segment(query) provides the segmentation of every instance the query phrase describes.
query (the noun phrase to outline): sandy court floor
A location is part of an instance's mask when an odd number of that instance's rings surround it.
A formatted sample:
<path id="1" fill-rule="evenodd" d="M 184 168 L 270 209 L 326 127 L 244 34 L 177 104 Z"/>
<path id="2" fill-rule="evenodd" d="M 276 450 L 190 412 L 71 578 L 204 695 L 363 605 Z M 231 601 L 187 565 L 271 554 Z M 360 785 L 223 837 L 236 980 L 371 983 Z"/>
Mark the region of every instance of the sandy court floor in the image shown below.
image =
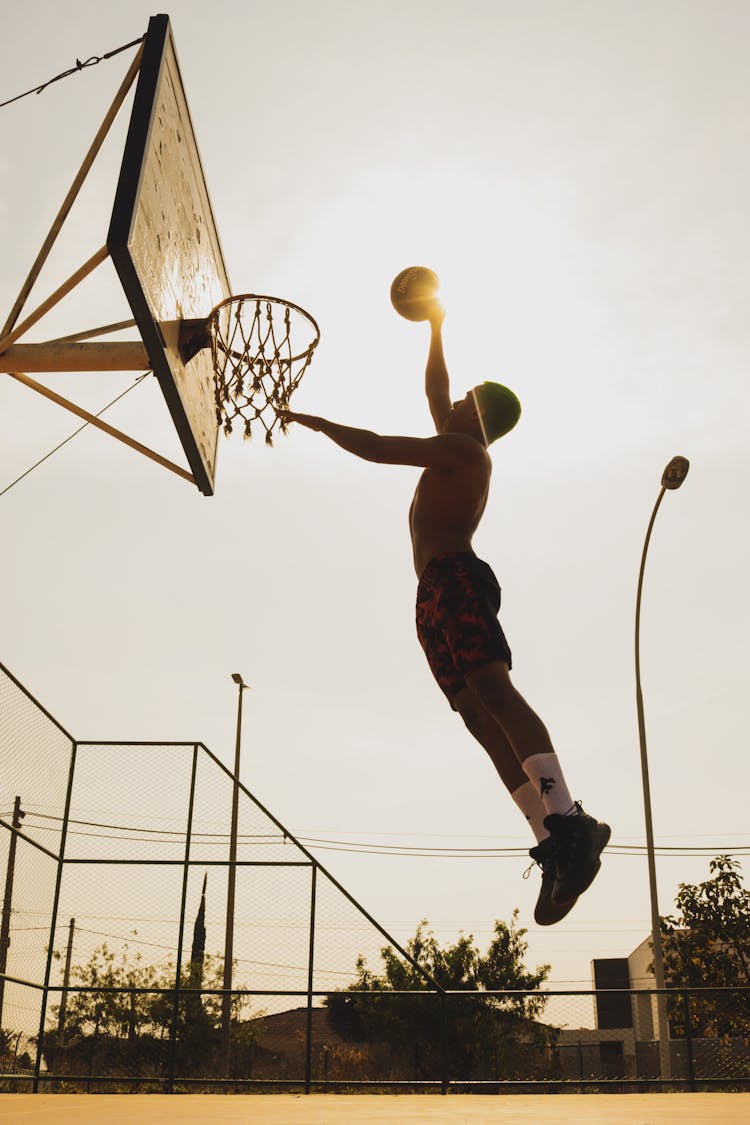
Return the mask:
<path id="1" fill-rule="evenodd" d="M 0 1095 L 0 1122 L 15 1125 L 117 1125 L 133 1122 L 143 1125 L 331 1125 L 554 1125 L 747 1125 L 750 1121 L 750 1094 L 683 1094 L 573 1095 L 453 1095 L 443 1096 L 351 1095 L 173 1095 Z"/>

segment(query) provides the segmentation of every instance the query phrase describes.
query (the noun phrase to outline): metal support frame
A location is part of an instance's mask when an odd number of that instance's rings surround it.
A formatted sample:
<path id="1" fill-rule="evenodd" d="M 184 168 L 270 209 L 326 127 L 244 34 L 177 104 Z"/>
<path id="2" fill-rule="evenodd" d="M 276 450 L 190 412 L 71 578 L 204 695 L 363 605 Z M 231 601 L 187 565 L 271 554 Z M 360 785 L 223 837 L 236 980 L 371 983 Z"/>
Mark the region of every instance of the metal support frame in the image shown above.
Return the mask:
<path id="1" fill-rule="evenodd" d="M 67 372 L 140 371 L 151 370 L 145 346 L 139 341 L 110 343 L 60 342 L 51 341 L 37 344 L 15 344 L 0 354 L 0 372 L 11 374 L 17 371 L 28 372 Z"/>
<path id="2" fill-rule="evenodd" d="M 90 413 L 68 399 L 29 377 L 28 371 L 68 372 L 77 371 L 148 370 L 150 366 L 145 347 L 137 342 L 79 343 L 74 347 L 60 341 L 12 346 L 32 327 L 109 257 L 107 246 L 102 247 L 19 324 L 18 319 L 109 131 L 140 69 L 143 52 L 141 45 L 94 139 L 34 262 L 0 334 L 0 370 L 32 390 L 192 484 L 196 483 L 193 474 Z M 72 341 L 86 340 L 92 332 L 73 333 Z M 103 331 L 126 326 L 128 321 L 116 326 L 107 326 Z"/>
<path id="3" fill-rule="evenodd" d="M 13 328 L 40 273 L 94 162 L 125 99 L 139 72 L 144 49 L 141 45 L 129 68 L 72 184 L 70 189 L 47 235 L 4 326 L 1 334 L 4 338 Z"/>
<path id="4" fill-rule="evenodd" d="M 0 664 L 0 669 L 64 736 L 68 747 L 67 784 L 60 801 L 62 820 L 59 846 L 52 852 L 23 830 L 16 831 L 20 847 L 31 848 L 56 863 L 54 891 L 51 900 L 47 958 L 43 979 L 31 980 L 5 974 L 5 982 L 40 993 L 40 1016 L 32 1090 L 50 1089 L 62 1079 L 94 1089 L 113 1080 L 113 1076 L 93 1069 L 89 1073 L 60 1075 L 51 1057 L 50 1070 L 42 1070 L 43 1052 L 56 1033 L 45 1026 L 49 1004 L 65 994 L 130 992 L 163 996 L 172 1006 L 169 1052 L 161 1075 L 121 1075 L 114 1079 L 125 1087 L 158 1082 L 164 1090 L 180 1087 L 256 1090 L 278 1088 L 310 1092 L 318 1089 L 363 1088 L 413 1089 L 442 1091 L 516 1089 L 532 1084 L 538 1091 L 540 1079 L 502 1078 L 457 1079 L 451 1072 L 451 998 L 462 1004 L 471 999 L 471 993 L 441 989 L 404 950 L 403 957 L 420 972 L 425 988 L 407 993 L 387 993 L 412 998 L 415 1004 L 438 1004 L 440 1059 L 430 1077 L 394 1080 L 388 1078 L 334 1079 L 316 1074 L 312 1016 L 314 1005 L 330 993 L 315 987 L 321 884 L 340 890 L 347 901 L 378 930 L 396 952 L 402 948 L 259 801 L 239 782 L 238 787 L 300 853 L 294 860 L 237 860 L 237 866 L 282 867 L 310 866 L 307 980 L 301 988 L 288 990 L 234 989 L 231 994 L 252 997 L 287 997 L 305 1005 L 307 1034 L 303 1064 L 290 1078 L 223 1078 L 180 1073 L 179 1026 L 180 1003 L 191 991 L 182 987 L 182 969 L 185 958 L 185 923 L 192 869 L 212 865 L 227 867 L 227 860 L 194 859 L 194 813 L 198 806 L 198 762 L 208 762 L 233 783 L 235 775 L 201 743 L 150 741 L 146 743 L 111 740 L 84 742 L 73 739 Z M 121 988 L 71 984 L 66 973 L 61 983 L 51 984 L 51 965 L 67 866 L 104 864 L 182 868 L 175 979 L 166 988 Z M 67 856 L 76 788 L 82 781 L 82 748 L 143 746 L 180 748 L 191 755 L 189 795 L 187 799 L 183 854 L 171 859 L 102 859 Z M 549 1090 L 674 1087 L 683 1089 L 722 1084 L 750 1088 L 750 1069 L 724 1078 L 708 1068 L 694 1041 L 698 1031 L 692 1003 L 700 1004 L 704 998 L 721 999 L 729 1011 L 737 1011 L 738 997 L 750 997 L 750 988 L 702 989 L 683 988 L 663 994 L 683 1007 L 685 1023 L 685 1063 L 680 1075 L 607 1080 L 601 1076 L 549 1079 Z M 548 992 L 557 999 L 594 996 L 590 988 Z M 519 998 L 519 992 L 485 991 L 474 994 L 478 1003 L 486 1003 L 490 996 Z M 200 989 L 202 995 L 222 997 L 223 988 Z M 30 1078 L 8 1073 L 4 1078 L 27 1084 Z M 12 830 L 9 817 L 0 826 L 5 831 Z M 628 990 L 632 996 L 644 996 L 641 990 Z M 371 1000 L 372 992 L 361 993 Z"/>
<path id="5" fill-rule="evenodd" d="M 20 372 L 11 372 L 10 376 L 49 400 L 59 405 L 91 425 L 166 468 L 191 483 L 195 483 L 193 475 L 189 472 L 105 422 L 99 416 L 94 415 Z"/>

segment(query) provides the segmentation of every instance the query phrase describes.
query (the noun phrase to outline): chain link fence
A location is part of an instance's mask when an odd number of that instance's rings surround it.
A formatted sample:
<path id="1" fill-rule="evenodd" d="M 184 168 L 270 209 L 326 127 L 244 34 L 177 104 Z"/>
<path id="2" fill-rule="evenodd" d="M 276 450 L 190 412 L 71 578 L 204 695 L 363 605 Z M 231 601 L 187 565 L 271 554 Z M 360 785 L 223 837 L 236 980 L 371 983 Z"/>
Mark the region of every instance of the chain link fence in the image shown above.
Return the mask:
<path id="1" fill-rule="evenodd" d="M 0 1090 L 97 1091 L 396 1089 L 507 1091 L 678 1088 L 750 1088 L 750 989 L 649 991 L 447 992 L 434 984 L 407 953 L 201 743 L 77 742 L 0 664 L 0 883 L 5 878 L 0 931 Z M 418 986 L 411 992 L 353 990 L 359 958 L 376 965 L 385 945 L 417 969 Z M 229 823 L 235 790 L 238 796 L 234 910 L 229 910 Z"/>

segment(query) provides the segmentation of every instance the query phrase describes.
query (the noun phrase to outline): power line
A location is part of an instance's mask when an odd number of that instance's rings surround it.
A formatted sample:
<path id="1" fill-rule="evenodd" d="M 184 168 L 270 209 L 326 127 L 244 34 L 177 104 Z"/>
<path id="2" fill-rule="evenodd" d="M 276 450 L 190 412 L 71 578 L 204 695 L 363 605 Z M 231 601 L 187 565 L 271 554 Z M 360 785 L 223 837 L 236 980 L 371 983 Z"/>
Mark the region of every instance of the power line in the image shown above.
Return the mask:
<path id="1" fill-rule="evenodd" d="M 386 855 L 405 858 L 514 858 L 528 855 L 528 849 L 523 846 L 472 847 L 408 845 L 302 836 L 296 838 L 302 844 L 321 850 L 373 855 Z M 67 824 L 77 826 L 68 830 L 71 836 L 118 840 L 124 842 L 146 844 L 171 844 L 184 839 L 184 831 L 169 829 L 157 829 L 71 819 Z M 727 847 L 720 844 L 706 845 L 657 845 L 655 852 L 664 857 L 702 858 L 719 854 L 742 856 L 750 855 L 750 843 Z M 274 842 L 287 841 L 280 833 L 238 835 L 240 844 L 261 846 Z M 608 853 L 630 857 L 642 857 L 646 852 L 646 844 L 613 844 L 608 845 Z M 201 840 L 203 846 L 226 846 L 230 833 L 213 832 L 209 833 L 193 832 L 192 838 Z M 62 817 L 27 810 L 27 816 L 62 823 Z M 38 825 L 35 830 L 55 832 L 55 828 Z M 98 832 L 80 831 L 87 828 L 104 829 L 110 831 Z"/>

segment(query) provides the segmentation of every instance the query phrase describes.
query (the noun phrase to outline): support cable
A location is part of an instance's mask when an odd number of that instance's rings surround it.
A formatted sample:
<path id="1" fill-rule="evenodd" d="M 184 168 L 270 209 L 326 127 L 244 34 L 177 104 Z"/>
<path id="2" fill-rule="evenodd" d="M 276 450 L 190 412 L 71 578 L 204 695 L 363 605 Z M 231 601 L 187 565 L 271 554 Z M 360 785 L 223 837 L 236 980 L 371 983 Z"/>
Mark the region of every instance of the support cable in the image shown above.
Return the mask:
<path id="1" fill-rule="evenodd" d="M 13 481 L 0 491 L 1 497 L 59 450 L 91 424 L 89 422 L 85 422 L 61 442 L 31 466 Z M 152 372 L 148 371 L 137 377 L 134 383 L 128 387 L 94 415 L 99 418 L 114 405 L 143 381 Z"/>
<path id="2" fill-rule="evenodd" d="M 83 61 L 76 59 L 76 65 L 48 80 L 40 85 L 0 103 L 1 109 L 29 95 L 42 93 L 47 87 L 56 82 L 113 57 L 124 51 L 140 44 L 145 36 L 141 37 L 106 53 L 101 56 L 93 56 Z"/>

